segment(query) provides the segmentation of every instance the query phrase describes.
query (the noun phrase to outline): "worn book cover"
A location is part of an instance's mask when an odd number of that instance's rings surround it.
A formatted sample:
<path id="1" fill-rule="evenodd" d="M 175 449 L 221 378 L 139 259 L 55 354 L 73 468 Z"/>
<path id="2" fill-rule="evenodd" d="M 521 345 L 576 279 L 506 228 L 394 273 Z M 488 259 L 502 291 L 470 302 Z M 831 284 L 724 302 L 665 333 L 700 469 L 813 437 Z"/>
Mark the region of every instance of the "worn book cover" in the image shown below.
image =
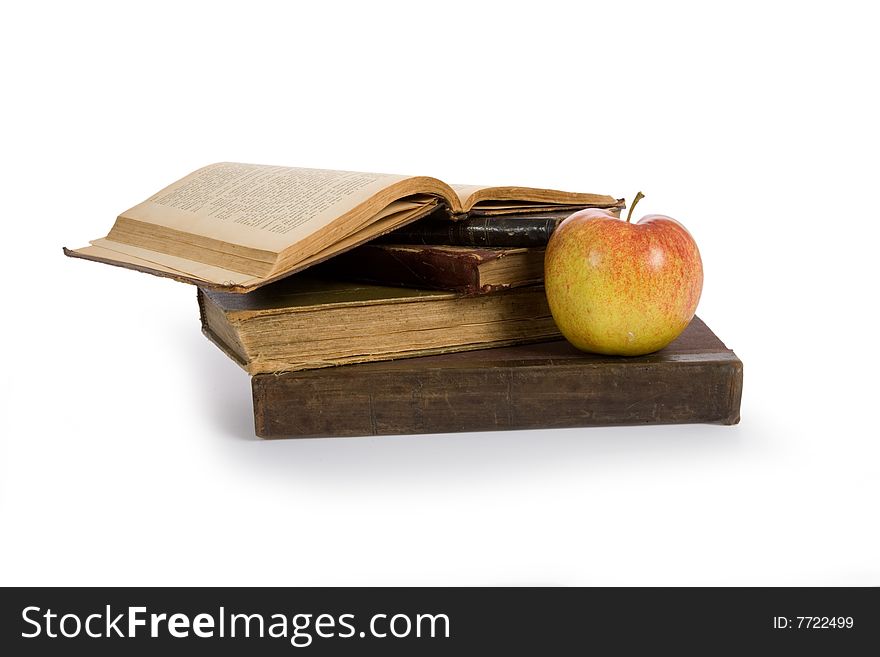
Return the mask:
<path id="1" fill-rule="evenodd" d="M 469 246 L 483 248 L 516 247 L 544 247 L 559 224 L 572 214 L 575 210 L 535 212 L 500 215 L 480 215 L 474 214 L 452 222 L 442 207 L 423 218 L 389 233 L 377 240 L 384 243 Z"/>
<path id="2" fill-rule="evenodd" d="M 344 364 L 394 359 L 546 340 L 560 335 L 548 307 L 543 286 L 531 286 L 477 296 L 441 291 L 326 280 L 298 274 L 245 295 L 199 289 L 198 296 L 203 330 L 206 336 L 251 374 L 321 368 Z"/>
<path id="3" fill-rule="evenodd" d="M 696 317 L 681 336 L 668 347 L 656 353 L 639 357 L 609 357 L 582 353 L 563 340 L 378 363 L 345 366 L 327 369 L 253 376 L 252 383 L 256 434 L 263 437 L 359 436 L 373 435 L 673 423 L 710 423 L 733 424 L 739 421 L 743 368 L 741 361 Z"/>
<path id="4" fill-rule="evenodd" d="M 370 243 L 336 257 L 317 267 L 316 273 L 344 280 L 373 282 L 377 284 L 453 291 L 469 294 L 484 294 L 514 287 L 539 284 L 543 281 L 544 248 L 478 248 L 462 246 L 387 244 Z"/>

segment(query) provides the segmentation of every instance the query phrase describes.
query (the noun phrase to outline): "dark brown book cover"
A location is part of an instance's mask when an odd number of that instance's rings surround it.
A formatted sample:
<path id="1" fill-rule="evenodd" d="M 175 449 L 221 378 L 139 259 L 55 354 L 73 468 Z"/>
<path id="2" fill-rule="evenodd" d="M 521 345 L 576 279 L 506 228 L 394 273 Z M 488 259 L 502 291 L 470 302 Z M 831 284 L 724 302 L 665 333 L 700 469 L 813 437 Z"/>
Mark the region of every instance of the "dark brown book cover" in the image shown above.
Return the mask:
<path id="1" fill-rule="evenodd" d="M 265 438 L 382 435 L 496 430 L 678 423 L 707 423 L 736 424 L 739 420 L 743 373 L 742 362 L 696 317 L 682 335 L 664 350 L 642 357 L 609 357 L 580 353 L 564 340 L 379 363 L 360 364 L 326 369 L 254 376 L 252 380 L 256 434 Z"/>
<path id="2" fill-rule="evenodd" d="M 336 257 L 316 268 L 316 273 L 339 279 L 417 288 L 447 290 L 468 294 L 487 293 L 509 288 L 537 284 L 543 281 L 544 248 L 499 248 L 495 249 L 458 246 L 402 245 L 392 244 L 368 244 Z"/>

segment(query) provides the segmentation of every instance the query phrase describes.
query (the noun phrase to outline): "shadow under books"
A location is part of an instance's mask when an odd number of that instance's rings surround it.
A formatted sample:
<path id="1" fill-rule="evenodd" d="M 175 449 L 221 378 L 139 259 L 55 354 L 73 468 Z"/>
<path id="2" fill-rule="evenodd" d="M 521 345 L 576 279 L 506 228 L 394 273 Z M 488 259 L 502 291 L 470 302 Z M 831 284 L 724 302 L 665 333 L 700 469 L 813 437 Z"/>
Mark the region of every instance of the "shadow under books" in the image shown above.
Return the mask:
<path id="1" fill-rule="evenodd" d="M 265 440 L 255 437 L 249 376 L 205 342 L 185 349 L 199 362 L 192 364 L 205 393 L 201 405 L 205 423 L 224 439 L 235 454 L 236 461 L 261 473 L 301 482 L 311 480 L 323 483 L 335 481 L 393 481 L 414 480 L 435 474 L 467 478 L 495 470 L 509 474 L 534 472 L 548 468 L 555 470 L 576 467 L 584 473 L 594 470 L 598 473 L 611 463 L 618 461 L 630 464 L 697 458 L 712 451 L 737 452 L 742 446 L 741 434 L 736 428 L 705 424 L 522 430 L 392 436 Z"/>
<path id="2" fill-rule="evenodd" d="M 236 440 L 254 442 L 259 441 L 254 432 L 253 407 L 249 376 L 236 364 L 216 349 L 197 332 L 192 339 L 193 344 L 185 351 L 194 356 L 193 371 L 200 381 L 197 388 L 204 391 L 202 400 L 203 414 L 206 425 L 211 427 L 222 436 Z"/>

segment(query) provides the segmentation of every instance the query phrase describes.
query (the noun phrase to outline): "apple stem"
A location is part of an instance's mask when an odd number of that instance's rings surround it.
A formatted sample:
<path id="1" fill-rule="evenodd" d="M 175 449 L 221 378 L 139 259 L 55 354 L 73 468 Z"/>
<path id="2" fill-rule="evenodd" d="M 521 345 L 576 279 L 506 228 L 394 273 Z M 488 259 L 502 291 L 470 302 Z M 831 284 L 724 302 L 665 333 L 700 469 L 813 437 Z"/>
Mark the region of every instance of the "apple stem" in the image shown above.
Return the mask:
<path id="1" fill-rule="evenodd" d="M 631 219 L 632 214 L 638 202 L 645 196 L 640 190 L 635 197 L 629 210 L 626 221 L 629 223 Z"/>

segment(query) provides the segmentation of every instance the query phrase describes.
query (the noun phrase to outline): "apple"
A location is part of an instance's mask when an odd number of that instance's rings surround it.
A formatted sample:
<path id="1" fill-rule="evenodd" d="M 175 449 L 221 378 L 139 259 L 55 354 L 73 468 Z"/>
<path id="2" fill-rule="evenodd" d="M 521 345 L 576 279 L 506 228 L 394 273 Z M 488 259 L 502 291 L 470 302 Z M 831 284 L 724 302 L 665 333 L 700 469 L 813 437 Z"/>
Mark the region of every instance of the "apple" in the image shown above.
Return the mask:
<path id="1" fill-rule="evenodd" d="M 633 210 L 643 194 L 638 192 L 625 221 L 604 209 L 586 209 L 575 213 L 563 221 L 552 234 L 545 254 L 545 290 L 552 315 L 561 333 L 578 349 L 599 354 L 633 356 L 657 351 L 672 342 L 686 327 L 693 317 L 701 294 L 703 279 L 702 261 L 695 241 L 682 224 L 667 216 L 653 214 L 631 223 Z"/>

